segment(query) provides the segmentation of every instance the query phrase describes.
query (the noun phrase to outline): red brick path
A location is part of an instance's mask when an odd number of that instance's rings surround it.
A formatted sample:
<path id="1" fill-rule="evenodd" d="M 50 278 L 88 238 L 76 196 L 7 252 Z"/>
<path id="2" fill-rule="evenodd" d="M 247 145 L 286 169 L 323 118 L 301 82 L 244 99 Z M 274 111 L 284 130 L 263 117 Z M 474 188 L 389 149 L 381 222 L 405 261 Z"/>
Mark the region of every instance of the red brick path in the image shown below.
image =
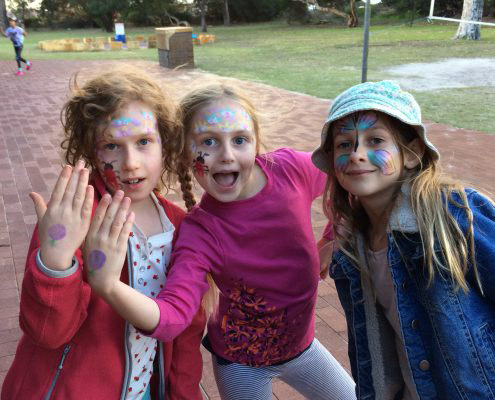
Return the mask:
<path id="1" fill-rule="evenodd" d="M 12 361 L 21 332 L 18 326 L 19 295 L 28 243 L 36 218 L 28 193 L 34 191 L 40 192 L 47 199 L 59 172 L 61 164 L 59 146 L 61 135 L 59 112 L 68 92 L 69 77 L 76 71 L 81 71 L 81 77 L 104 70 L 117 62 L 35 61 L 34 68 L 23 77 L 15 77 L 15 62 L 0 61 L 0 172 L 0 386 Z M 320 130 L 329 105 L 328 101 L 259 84 L 235 81 L 243 87 L 255 102 L 262 116 L 262 126 L 268 150 L 286 146 L 301 150 L 312 150 L 318 142 Z M 451 174 L 495 193 L 494 171 L 495 135 L 469 131 L 436 124 L 427 124 L 431 141 L 441 150 L 443 167 Z M 346 350 L 346 323 L 331 279 L 320 283 L 317 316 L 317 337 L 348 370 L 349 368 Z M 149 72 L 173 96 L 180 96 L 198 82 L 219 79 L 213 75 L 196 72 L 171 72 L 151 62 L 131 62 Z M 210 357 L 205 353 L 205 367 L 202 385 L 208 398 L 219 399 L 212 372 Z M 288 400 L 302 398 L 296 392 L 281 382 L 274 382 L 274 398 Z M 320 233 L 325 221 L 317 201 L 314 207 L 313 219 L 316 235 Z M 170 198 L 180 204 L 180 197 L 172 193 Z"/>

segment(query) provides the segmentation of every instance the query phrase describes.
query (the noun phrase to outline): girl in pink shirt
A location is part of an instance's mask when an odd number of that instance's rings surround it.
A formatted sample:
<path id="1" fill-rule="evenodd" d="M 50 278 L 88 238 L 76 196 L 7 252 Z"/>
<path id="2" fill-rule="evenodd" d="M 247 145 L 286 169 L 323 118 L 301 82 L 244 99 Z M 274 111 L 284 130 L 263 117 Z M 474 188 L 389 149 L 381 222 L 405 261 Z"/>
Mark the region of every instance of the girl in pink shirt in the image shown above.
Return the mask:
<path id="1" fill-rule="evenodd" d="M 171 262 L 174 264 L 163 291 L 154 300 L 142 295 L 119 280 L 121 265 L 107 263 L 91 275 L 91 286 L 125 318 L 151 336 L 168 342 L 189 325 L 210 285 L 207 278 L 211 276 L 219 291 L 218 303 L 209 319 L 207 336 L 203 343 L 211 351 L 216 379 L 222 399 L 272 399 L 272 379 L 278 377 L 310 399 L 355 399 L 353 380 L 314 336 L 316 299 L 320 268 L 311 222 L 311 203 L 324 192 L 325 176 L 311 164 L 310 154 L 284 149 L 261 155 L 258 119 L 250 102 L 229 87 L 214 85 L 191 93 L 182 100 L 180 109 L 183 125 L 182 138 L 176 142 L 178 167 L 183 193 L 190 193 L 191 172 L 205 192 L 200 203 L 184 219 Z M 188 207 L 194 206 L 194 198 L 189 195 L 184 198 Z"/>

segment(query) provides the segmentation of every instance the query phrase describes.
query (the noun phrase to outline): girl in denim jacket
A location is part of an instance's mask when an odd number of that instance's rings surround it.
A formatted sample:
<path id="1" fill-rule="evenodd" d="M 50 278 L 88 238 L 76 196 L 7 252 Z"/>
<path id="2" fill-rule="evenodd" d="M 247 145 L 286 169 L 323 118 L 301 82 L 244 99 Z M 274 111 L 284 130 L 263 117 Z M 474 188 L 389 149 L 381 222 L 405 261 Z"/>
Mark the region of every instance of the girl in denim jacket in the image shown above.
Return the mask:
<path id="1" fill-rule="evenodd" d="M 323 130 L 321 144 L 312 157 L 314 164 L 328 174 L 325 204 L 327 216 L 332 216 L 339 249 L 333 256 L 330 272 L 346 315 L 349 339 L 349 355 L 358 399 L 396 400 L 425 399 L 495 399 L 495 278 L 493 263 L 495 256 L 495 207 L 493 201 L 441 174 L 438 150 L 427 140 L 419 106 L 411 95 L 392 82 L 385 81 L 357 85 L 342 93 L 334 102 Z"/>

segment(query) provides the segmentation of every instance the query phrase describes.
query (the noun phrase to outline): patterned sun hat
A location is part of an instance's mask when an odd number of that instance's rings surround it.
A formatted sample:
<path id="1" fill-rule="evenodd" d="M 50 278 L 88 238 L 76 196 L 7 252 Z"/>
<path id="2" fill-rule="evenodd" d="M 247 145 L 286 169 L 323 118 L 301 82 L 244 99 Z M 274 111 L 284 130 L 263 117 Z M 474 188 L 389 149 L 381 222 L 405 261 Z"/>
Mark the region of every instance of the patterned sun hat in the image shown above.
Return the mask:
<path id="1" fill-rule="evenodd" d="M 330 172 L 332 166 L 325 150 L 325 145 L 331 125 L 335 121 L 356 112 L 370 110 L 378 111 L 389 115 L 413 127 L 417 132 L 420 137 L 435 159 L 439 159 L 440 155 L 438 151 L 432 143 L 426 138 L 426 129 L 422 123 L 421 114 L 421 110 L 417 102 L 411 94 L 401 89 L 399 85 L 391 81 L 381 81 L 379 82 L 368 82 L 356 85 L 348 89 L 339 95 L 334 101 L 330 109 L 328 117 L 323 127 L 321 135 L 321 145 L 312 153 L 312 160 L 315 166 L 326 173 Z"/>

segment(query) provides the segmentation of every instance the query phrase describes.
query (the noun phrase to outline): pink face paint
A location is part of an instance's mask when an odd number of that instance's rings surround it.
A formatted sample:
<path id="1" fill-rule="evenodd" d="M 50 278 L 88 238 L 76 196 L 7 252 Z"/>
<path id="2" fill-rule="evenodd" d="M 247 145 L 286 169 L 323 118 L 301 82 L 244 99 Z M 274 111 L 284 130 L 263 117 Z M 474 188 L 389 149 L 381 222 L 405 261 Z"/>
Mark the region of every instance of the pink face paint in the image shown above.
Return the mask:
<path id="1" fill-rule="evenodd" d="M 51 240 L 50 242 L 51 246 L 55 246 L 55 242 L 64 238 L 66 234 L 66 229 L 63 225 L 59 224 L 51 225 L 48 229 L 48 236 L 49 236 Z"/>
<path id="2" fill-rule="evenodd" d="M 393 161 L 393 157 L 388 151 L 384 150 L 373 150 L 368 152 L 368 158 L 372 164 L 376 165 L 380 169 L 384 175 L 390 175 L 394 173 L 396 169 Z"/>

